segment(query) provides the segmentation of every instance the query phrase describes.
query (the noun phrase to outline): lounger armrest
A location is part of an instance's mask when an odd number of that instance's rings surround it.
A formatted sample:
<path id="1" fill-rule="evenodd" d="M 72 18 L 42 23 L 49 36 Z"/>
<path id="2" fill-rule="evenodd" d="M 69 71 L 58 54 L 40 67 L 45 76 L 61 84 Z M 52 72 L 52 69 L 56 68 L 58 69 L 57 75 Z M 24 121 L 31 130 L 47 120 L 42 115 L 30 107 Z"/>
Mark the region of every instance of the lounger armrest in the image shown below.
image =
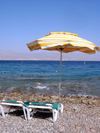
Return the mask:
<path id="1" fill-rule="evenodd" d="M 46 106 L 54 107 L 52 105 L 52 104 L 46 104 Z"/>
<path id="2" fill-rule="evenodd" d="M 17 103 L 20 103 L 24 104 L 22 101 L 17 101 Z"/>

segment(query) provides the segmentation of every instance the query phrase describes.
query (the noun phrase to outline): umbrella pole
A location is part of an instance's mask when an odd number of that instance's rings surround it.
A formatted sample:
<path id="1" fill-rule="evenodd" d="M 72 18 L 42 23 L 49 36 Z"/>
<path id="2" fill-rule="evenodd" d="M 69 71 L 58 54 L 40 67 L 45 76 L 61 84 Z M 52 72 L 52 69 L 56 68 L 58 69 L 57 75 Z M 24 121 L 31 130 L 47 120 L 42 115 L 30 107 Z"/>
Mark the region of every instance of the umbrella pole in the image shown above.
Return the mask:
<path id="1" fill-rule="evenodd" d="M 62 50 L 61 48 L 60 57 L 60 67 L 59 80 L 59 90 L 58 103 L 58 117 L 59 119 L 59 114 L 60 102 L 60 95 L 61 83 L 61 73 L 62 61 Z"/>
<path id="2" fill-rule="evenodd" d="M 61 73 L 62 61 L 62 51 L 61 49 L 60 56 L 60 68 L 59 81 L 59 94 L 58 103 L 60 103 L 60 95 L 61 83 Z"/>

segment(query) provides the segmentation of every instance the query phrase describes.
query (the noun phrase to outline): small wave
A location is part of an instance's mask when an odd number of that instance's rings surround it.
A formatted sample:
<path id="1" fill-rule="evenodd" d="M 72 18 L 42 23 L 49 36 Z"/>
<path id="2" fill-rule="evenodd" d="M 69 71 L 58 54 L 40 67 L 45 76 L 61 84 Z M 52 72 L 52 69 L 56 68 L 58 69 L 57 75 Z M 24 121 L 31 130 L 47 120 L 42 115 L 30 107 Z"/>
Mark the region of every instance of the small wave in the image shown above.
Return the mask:
<path id="1" fill-rule="evenodd" d="M 78 96 L 80 97 L 84 96 L 85 97 L 90 96 L 88 95 L 79 93 Z"/>
<path id="2" fill-rule="evenodd" d="M 29 87 L 25 88 L 28 90 L 31 88 Z"/>
<path id="3" fill-rule="evenodd" d="M 44 86 L 37 86 L 34 88 L 39 89 L 46 89 L 48 87 Z"/>
<path id="4" fill-rule="evenodd" d="M 11 91 L 17 88 L 18 87 L 8 87 L 7 90 L 10 91 Z"/>

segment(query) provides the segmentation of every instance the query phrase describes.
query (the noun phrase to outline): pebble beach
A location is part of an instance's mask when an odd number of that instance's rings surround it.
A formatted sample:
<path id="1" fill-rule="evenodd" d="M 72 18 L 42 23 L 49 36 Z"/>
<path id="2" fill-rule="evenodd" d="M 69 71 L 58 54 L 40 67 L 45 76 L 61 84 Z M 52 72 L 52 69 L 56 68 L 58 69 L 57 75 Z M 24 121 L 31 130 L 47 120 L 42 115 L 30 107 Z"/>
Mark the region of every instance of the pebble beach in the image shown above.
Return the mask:
<path id="1" fill-rule="evenodd" d="M 23 111 L 19 110 L 16 110 L 12 109 L 8 115 L 4 118 L 1 115 L 1 111 L 0 114 L 0 133 L 44 133 L 88 133 L 100 133 L 100 98 L 94 98 L 90 96 L 85 97 L 81 96 L 82 97 L 76 96 L 65 96 L 63 94 L 60 98 L 62 104 L 63 102 L 64 108 L 63 113 L 60 113 L 60 116 L 54 124 L 52 120 L 52 115 L 51 113 L 47 114 L 43 113 L 35 113 L 33 117 L 30 121 L 26 121 L 24 118 Z M 19 100 L 23 101 L 23 102 L 27 101 L 42 102 L 57 102 L 58 100 L 58 96 L 53 95 L 29 94 L 22 94 L 16 91 L 15 92 L 9 93 L 0 93 L 0 101 L 1 103 L 2 99 Z M 4 111 L 7 112 L 9 107 L 3 106 L 4 107 Z"/>

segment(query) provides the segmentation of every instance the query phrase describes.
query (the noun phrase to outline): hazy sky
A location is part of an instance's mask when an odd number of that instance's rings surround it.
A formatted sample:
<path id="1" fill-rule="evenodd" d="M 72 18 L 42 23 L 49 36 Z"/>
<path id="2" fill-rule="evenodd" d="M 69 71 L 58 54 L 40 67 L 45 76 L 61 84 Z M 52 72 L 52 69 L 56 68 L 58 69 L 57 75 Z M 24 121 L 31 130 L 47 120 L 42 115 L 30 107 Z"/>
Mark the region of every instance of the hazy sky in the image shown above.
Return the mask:
<path id="1" fill-rule="evenodd" d="M 94 43 L 98 46 L 100 46 L 100 0 L 0 0 L 0 51 L 24 52 L 28 53 L 30 52 L 26 45 L 26 43 L 33 41 L 39 38 L 43 37 L 51 32 L 57 32 L 55 31 L 61 32 L 59 31 L 77 33 L 80 37 L 88 40 Z M 37 51 L 40 55 L 41 57 L 41 51 Z M 96 55 L 100 57 L 100 53 L 96 53 L 98 54 Z M 43 55 L 46 52 L 42 52 Z"/>

